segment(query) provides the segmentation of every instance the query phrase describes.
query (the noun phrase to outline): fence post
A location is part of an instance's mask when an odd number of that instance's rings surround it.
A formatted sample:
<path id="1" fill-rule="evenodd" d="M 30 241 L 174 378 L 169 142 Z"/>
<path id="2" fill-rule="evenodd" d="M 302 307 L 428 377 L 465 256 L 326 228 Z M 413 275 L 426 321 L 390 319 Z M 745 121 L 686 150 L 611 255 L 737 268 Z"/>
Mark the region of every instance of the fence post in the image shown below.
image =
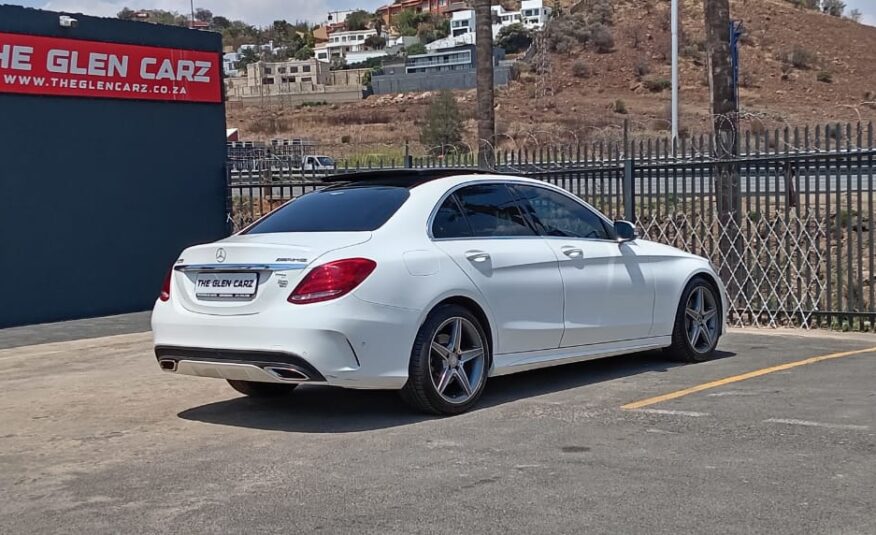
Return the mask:
<path id="1" fill-rule="evenodd" d="M 413 167 L 413 163 L 412 158 L 410 154 L 409 147 L 409 141 L 405 139 L 404 152 L 404 156 L 403 167 L 409 169 Z"/>
<path id="2" fill-rule="evenodd" d="M 624 170 L 622 186 L 623 192 L 624 218 L 626 220 L 635 223 L 635 192 L 634 169 L 634 161 L 631 149 L 632 145 L 629 140 L 629 121 L 625 119 L 624 124 L 623 144 L 624 144 L 623 154 L 624 162 Z"/>
<path id="3" fill-rule="evenodd" d="M 634 163 L 630 155 L 626 155 L 624 162 L 623 189 L 624 219 L 631 222 L 635 223 L 635 207 L 634 174 Z"/>

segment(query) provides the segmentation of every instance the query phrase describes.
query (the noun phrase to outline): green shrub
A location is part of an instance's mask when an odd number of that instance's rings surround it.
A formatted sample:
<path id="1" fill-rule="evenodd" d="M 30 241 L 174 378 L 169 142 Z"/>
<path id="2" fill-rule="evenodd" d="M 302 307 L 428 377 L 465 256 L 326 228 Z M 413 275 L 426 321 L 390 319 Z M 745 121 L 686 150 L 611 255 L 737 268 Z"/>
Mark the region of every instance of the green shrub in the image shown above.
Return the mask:
<path id="1" fill-rule="evenodd" d="M 591 71 L 585 62 L 579 60 L 575 62 L 572 66 L 572 73 L 575 77 L 580 78 L 589 78 L 591 75 Z"/>
<path id="2" fill-rule="evenodd" d="M 635 63 L 634 68 L 634 72 L 636 79 L 640 80 L 644 78 L 646 75 L 650 74 L 651 70 L 650 65 L 647 59 L 641 58 Z"/>
<path id="3" fill-rule="evenodd" d="M 452 93 L 448 90 L 443 90 L 435 97 L 426 113 L 425 121 L 421 128 L 420 141 L 425 146 L 434 154 L 441 154 L 458 149 L 462 146 L 463 132 L 463 121 L 456 101 Z"/>
<path id="4" fill-rule="evenodd" d="M 817 59 L 817 57 L 814 53 L 803 47 L 798 45 L 796 45 L 789 51 L 779 54 L 778 59 L 783 62 L 786 66 L 791 66 L 798 69 L 809 69 Z"/>
<path id="5" fill-rule="evenodd" d="M 514 53 L 526 50 L 530 45 L 532 41 L 532 33 L 520 23 L 515 23 L 504 27 L 499 31 L 496 42 L 499 47 L 504 49 L 507 53 Z"/>
<path id="6" fill-rule="evenodd" d="M 591 45 L 596 52 L 605 53 L 614 49 L 614 38 L 609 27 L 613 24 L 613 5 L 611 0 L 584 0 L 573 14 L 556 16 L 547 26 L 545 30 L 547 47 L 551 50 L 563 53 L 571 52 L 576 44 L 584 46 Z"/>
<path id="7" fill-rule="evenodd" d="M 590 40 L 595 50 L 599 53 L 608 53 L 614 49 L 614 38 L 609 28 L 601 24 L 597 24 L 592 27 Z"/>
<path id="8" fill-rule="evenodd" d="M 405 48 L 405 54 L 409 56 L 413 55 L 426 54 L 427 50 L 424 44 L 420 43 L 415 43 Z"/>
<path id="9" fill-rule="evenodd" d="M 845 11 L 846 5 L 842 0 L 824 0 L 822 3 L 822 8 L 823 12 L 836 17 L 841 17 Z"/>
<path id="10" fill-rule="evenodd" d="M 658 77 L 649 77 L 643 80 L 643 85 L 648 91 L 653 92 L 661 92 L 671 88 L 671 81 L 667 79 Z"/>

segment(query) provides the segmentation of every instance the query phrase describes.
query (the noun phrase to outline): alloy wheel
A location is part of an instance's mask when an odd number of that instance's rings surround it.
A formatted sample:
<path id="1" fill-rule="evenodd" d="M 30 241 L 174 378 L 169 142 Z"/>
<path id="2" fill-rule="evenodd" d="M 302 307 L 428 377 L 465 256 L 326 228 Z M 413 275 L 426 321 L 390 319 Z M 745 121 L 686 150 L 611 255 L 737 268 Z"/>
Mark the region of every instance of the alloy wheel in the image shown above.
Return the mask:
<path id="1" fill-rule="evenodd" d="M 438 394 L 449 403 L 460 404 L 469 401 L 478 391 L 485 378 L 485 344 L 477 327 L 470 321 L 461 317 L 451 317 L 443 322 L 435 332 L 431 342 L 429 362 L 432 382 Z"/>
<path id="2" fill-rule="evenodd" d="M 707 287 L 702 285 L 695 288 L 688 298 L 685 310 L 685 330 L 690 347 L 698 353 L 706 353 L 712 350 L 718 335 L 718 306 L 713 292 Z"/>

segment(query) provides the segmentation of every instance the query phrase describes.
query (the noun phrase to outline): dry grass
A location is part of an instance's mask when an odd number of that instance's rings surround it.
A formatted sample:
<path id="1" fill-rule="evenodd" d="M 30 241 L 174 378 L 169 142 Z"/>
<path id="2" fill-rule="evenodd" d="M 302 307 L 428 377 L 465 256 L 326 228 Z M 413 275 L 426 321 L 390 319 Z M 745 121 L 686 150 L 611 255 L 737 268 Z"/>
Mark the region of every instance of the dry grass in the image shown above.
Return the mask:
<path id="1" fill-rule="evenodd" d="M 669 2 L 617 0 L 614 31 L 616 42 L 613 51 L 604 55 L 581 46 L 563 55 L 552 54 L 548 84 L 553 94 L 545 99 L 534 98 L 536 74 L 528 72 L 510 86 L 497 91 L 497 118 L 504 132 L 499 141 L 504 149 L 526 144 L 590 142 L 612 140 L 625 119 L 629 119 L 636 136 L 664 135 L 668 126 L 663 111 L 670 98 L 670 91 L 652 93 L 638 85 L 643 73 L 635 67 L 647 58 L 650 76 L 668 80 Z M 866 98 L 865 90 L 876 91 L 876 70 L 872 69 L 872 51 L 876 46 L 876 29 L 814 12 L 796 10 L 790 4 L 776 0 L 734 0 L 732 17 L 742 20 L 749 32 L 741 49 L 742 79 L 741 99 L 747 125 L 759 124 L 765 129 L 876 119 L 876 98 Z M 345 136 L 352 145 L 368 143 L 402 145 L 405 140 L 416 141 L 428 101 L 379 104 L 373 96 L 366 101 L 309 108 L 280 110 L 236 109 L 229 111 L 228 125 L 241 128 L 244 138 L 300 137 L 338 145 Z M 698 52 L 703 41 L 702 2 L 687 0 L 683 1 L 683 47 L 690 51 L 681 61 L 681 126 L 694 134 L 710 130 L 708 94 L 703 57 Z M 835 83 L 819 82 L 815 73 L 794 69 L 783 74 L 783 62 L 775 58 L 796 48 L 812 49 L 811 65 L 831 73 Z M 473 92 L 458 92 L 466 118 L 471 116 Z M 608 111 L 619 98 L 626 102 L 627 116 Z M 575 65 L 581 61 L 590 69 L 590 77 L 575 77 Z M 475 123 L 468 120 L 466 141 L 474 145 Z"/>

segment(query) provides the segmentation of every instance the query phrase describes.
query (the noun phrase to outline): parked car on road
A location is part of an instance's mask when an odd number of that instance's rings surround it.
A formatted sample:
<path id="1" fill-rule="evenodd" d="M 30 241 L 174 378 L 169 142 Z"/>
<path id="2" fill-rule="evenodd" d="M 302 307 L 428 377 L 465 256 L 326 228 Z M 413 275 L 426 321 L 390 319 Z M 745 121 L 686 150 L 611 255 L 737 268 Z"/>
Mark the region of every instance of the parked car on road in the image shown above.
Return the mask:
<path id="1" fill-rule="evenodd" d="M 693 362 L 711 358 L 723 330 L 727 305 L 722 283 L 706 259 L 636 237 L 632 223 L 611 220 L 563 189 L 532 179 L 446 170 L 381 171 L 335 176 L 339 183 L 297 198 L 229 238 L 185 249 L 168 274 L 152 316 L 155 350 L 160 367 L 167 372 L 225 379 L 237 390 L 252 397 L 283 396 L 302 383 L 366 389 L 399 389 L 404 399 L 419 410 L 442 414 L 460 413 L 475 405 L 490 377 L 617 354 L 664 348 L 671 357 Z"/>
<path id="2" fill-rule="evenodd" d="M 321 173 L 332 172 L 336 170 L 336 162 L 330 157 L 322 155 L 308 155 L 303 158 L 301 162 L 301 170 L 305 172 L 312 172 Z"/>

